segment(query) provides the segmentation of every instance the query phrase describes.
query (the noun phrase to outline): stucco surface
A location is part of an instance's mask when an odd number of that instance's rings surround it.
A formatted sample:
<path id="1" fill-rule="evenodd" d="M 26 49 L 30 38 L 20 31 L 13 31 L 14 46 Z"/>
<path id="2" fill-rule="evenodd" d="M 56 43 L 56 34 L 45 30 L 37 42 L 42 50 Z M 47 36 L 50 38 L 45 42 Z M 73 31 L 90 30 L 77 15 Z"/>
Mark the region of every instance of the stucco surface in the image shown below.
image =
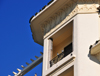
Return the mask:
<path id="1" fill-rule="evenodd" d="M 95 40 L 98 40 L 99 38 L 98 23 L 99 25 L 98 20 L 98 14 L 96 13 L 94 14 L 78 14 L 74 19 L 74 39 L 73 37 L 74 45 L 74 53 L 76 54 L 76 58 L 74 66 L 74 76 L 100 76 L 100 66 L 99 62 L 95 57 L 90 55 L 89 50 L 89 46 L 95 42 Z"/>

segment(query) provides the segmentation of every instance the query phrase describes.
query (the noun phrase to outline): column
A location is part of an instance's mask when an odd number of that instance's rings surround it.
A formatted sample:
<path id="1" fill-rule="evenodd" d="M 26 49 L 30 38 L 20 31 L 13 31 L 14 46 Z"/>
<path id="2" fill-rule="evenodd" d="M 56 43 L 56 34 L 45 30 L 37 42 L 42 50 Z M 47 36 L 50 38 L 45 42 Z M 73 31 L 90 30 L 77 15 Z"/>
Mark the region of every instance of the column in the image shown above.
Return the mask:
<path id="1" fill-rule="evenodd" d="M 50 61 L 52 60 L 53 54 L 53 39 L 51 37 L 49 40 L 48 51 L 48 56 L 49 54 L 48 58 L 48 62 L 49 62 L 48 68 L 50 68 Z"/>

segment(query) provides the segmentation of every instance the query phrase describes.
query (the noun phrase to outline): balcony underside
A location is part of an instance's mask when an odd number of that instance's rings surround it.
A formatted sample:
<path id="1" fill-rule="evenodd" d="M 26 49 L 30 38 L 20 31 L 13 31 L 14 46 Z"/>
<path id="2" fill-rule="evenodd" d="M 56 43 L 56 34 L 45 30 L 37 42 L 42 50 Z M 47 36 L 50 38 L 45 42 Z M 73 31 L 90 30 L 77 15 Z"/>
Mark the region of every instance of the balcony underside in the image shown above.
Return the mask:
<path id="1" fill-rule="evenodd" d="M 95 56 L 100 62 L 100 40 L 99 40 L 98 41 L 97 40 L 93 46 L 92 44 L 90 48 L 91 52 L 90 50 L 91 55 Z"/>
<path id="2" fill-rule="evenodd" d="M 95 55 L 100 53 L 100 40 L 97 44 L 93 45 L 93 47 L 91 49 L 91 55 Z"/>
<path id="3" fill-rule="evenodd" d="M 57 76 L 74 76 L 74 71 L 72 70 L 74 70 L 73 66 L 71 67 L 62 73 L 63 74 L 61 74 Z"/>

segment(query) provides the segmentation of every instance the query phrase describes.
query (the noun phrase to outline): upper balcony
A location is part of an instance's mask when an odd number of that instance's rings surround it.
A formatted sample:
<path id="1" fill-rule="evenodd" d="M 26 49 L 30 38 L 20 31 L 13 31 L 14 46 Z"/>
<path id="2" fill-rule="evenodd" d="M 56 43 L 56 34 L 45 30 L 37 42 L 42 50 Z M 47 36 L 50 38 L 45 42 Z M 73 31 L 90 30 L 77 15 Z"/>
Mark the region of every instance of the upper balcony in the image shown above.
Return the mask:
<path id="1" fill-rule="evenodd" d="M 46 60 L 45 58 L 45 63 L 46 71 L 45 69 L 46 73 L 46 76 L 50 76 L 51 73 L 60 68 L 66 64 L 70 62 L 73 62 L 75 57 L 73 53 L 73 22 L 74 22 L 72 18 L 71 20 L 62 25 L 61 27 L 56 29 L 53 33 L 50 31 L 48 32 L 48 36 L 44 38 L 45 44 L 44 43 L 45 48 L 44 46 L 44 51 L 46 55 L 45 56 Z M 68 66 L 70 65 L 66 66 L 66 67 L 70 67 Z M 63 74 L 59 75 L 61 76 Z M 73 76 L 72 74 L 71 76 Z"/>
<path id="2" fill-rule="evenodd" d="M 72 21 L 66 25 L 57 32 L 53 34 L 50 38 L 52 38 L 52 40 L 50 41 L 52 41 L 51 45 L 49 45 L 48 49 L 49 48 L 51 47 L 49 46 L 52 46 L 52 50 L 47 51 L 49 52 L 49 57 L 50 55 L 49 59 L 50 57 L 49 62 L 49 64 L 47 64 L 51 67 L 58 62 L 70 54 L 70 56 L 73 51 L 73 21 Z"/>

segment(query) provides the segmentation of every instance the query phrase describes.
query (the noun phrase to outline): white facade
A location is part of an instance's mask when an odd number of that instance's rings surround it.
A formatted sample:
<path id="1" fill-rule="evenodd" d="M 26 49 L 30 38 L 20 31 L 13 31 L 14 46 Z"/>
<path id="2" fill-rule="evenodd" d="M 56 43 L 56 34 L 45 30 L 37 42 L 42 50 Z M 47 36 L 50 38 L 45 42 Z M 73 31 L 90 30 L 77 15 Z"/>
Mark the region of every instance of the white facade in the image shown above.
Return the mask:
<path id="1" fill-rule="evenodd" d="M 100 21 L 99 14 L 97 9 L 99 6 L 99 0 L 95 0 L 95 2 L 94 2 L 90 0 L 87 1 L 83 0 L 83 3 L 81 0 L 77 1 L 76 0 L 73 2 L 74 1 L 58 0 L 54 0 L 54 1 L 51 5 L 46 8 L 36 16 L 32 19 L 31 24 L 32 31 L 34 36 L 33 37 L 35 41 L 36 42 L 42 45 L 42 44 L 44 45 L 43 64 L 43 72 L 42 76 L 100 76 L 100 61 L 97 59 L 100 59 L 100 53 L 98 56 L 94 56 L 90 53 L 90 48 L 89 50 L 90 45 L 94 44 L 94 42 L 100 38 Z M 51 62 L 54 63 L 51 67 L 50 65 L 50 61 L 60 54 L 61 54 L 64 49 L 65 51 L 65 47 L 72 43 L 72 52 L 70 53 L 62 59 L 57 62 L 58 63 Z M 43 15 L 49 12 L 49 10 L 53 9 L 53 8 L 58 10 L 53 11 L 52 14 L 47 14 L 46 17 Z M 43 33 L 39 34 L 40 31 L 34 29 L 42 29 L 41 32 Z M 44 21 L 41 21 L 42 16 L 44 16 Z M 57 6 L 58 4 L 62 7 L 58 9 L 59 6 Z M 37 24 L 37 26 L 32 26 L 35 24 Z M 43 41 L 41 41 L 42 39 L 43 36 Z M 91 51 L 92 53 L 92 50 Z"/>
<path id="2" fill-rule="evenodd" d="M 73 53 L 72 57 L 71 55 L 66 56 L 65 58 L 58 62 L 50 68 L 47 67 L 49 63 L 49 58 L 48 58 L 50 53 L 49 53 L 50 51 L 48 46 L 49 42 L 48 39 L 58 31 L 54 31 L 56 32 L 46 38 L 45 40 L 44 38 L 44 57 L 42 58 L 45 58 L 43 62 L 43 69 L 44 73 L 43 71 L 43 76 L 50 76 L 47 74 L 51 73 L 51 76 L 58 76 L 62 73 L 69 68 L 73 66 L 74 75 L 71 76 L 98 76 L 100 75 L 99 69 L 100 70 L 99 66 L 100 67 L 99 61 L 94 57 L 90 55 L 89 50 L 90 45 L 94 43 L 95 41 L 99 39 L 99 32 L 98 28 L 99 24 L 98 20 L 99 18 L 98 13 L 94 13 L 92 14 L 78 14 L 73 18 L 70 20 L 70 22 L 73 21 L 73 36 L 72 40 L 73 44 Z M 63 66 L 65 67 L 61 69 L 59 68 L 60 69 L 58 72 L 58 67 L 59 67 L 65 63 L 69 60 L 71 59 L 71 61 L 69 65 L 67 64 Z M 54 72 L 55 69 L 57 69 L 56 73 L 53 73 L 53 74 L 50 72 Z M 70 76 L 72 75 L 68 75 Z M 67 27 L 67 24 L 66 25 Z M 60 31 L 60 28 L 59 29 Z"/>

